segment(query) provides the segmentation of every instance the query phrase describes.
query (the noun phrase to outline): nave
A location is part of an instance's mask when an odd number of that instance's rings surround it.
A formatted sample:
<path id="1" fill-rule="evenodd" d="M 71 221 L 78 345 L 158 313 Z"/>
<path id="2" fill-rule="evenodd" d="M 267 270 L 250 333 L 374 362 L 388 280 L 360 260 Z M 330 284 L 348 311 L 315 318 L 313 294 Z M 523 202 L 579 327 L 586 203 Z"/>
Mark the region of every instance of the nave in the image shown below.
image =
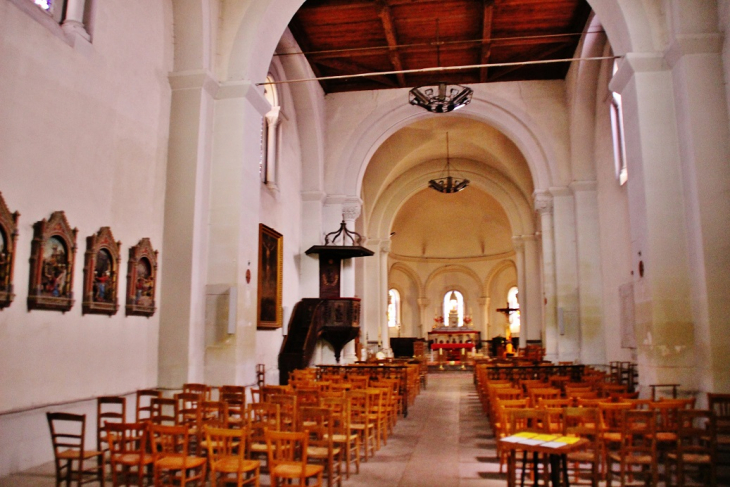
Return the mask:
<path id="1" fill-rule="evenodd" d="M 473 373 L 467 372 L 429 373 L 427 388 L 422 389 L 414 404 L 409 410 L 408 418 L 399 420 L 389 441 L 372 458 L 361 464 L 360 473 L 343 482 L 343 487 L 477 487 L 506 486 L 506 476 L 498 474 L 498 464 L 493 436 L 473 385 Z M 0 487 L 42 487 L 55 485 L 53 463 L 46 464 L 0 479 Z M 268 475 L 262 475 L 262 486 L 270 485 Z"/>

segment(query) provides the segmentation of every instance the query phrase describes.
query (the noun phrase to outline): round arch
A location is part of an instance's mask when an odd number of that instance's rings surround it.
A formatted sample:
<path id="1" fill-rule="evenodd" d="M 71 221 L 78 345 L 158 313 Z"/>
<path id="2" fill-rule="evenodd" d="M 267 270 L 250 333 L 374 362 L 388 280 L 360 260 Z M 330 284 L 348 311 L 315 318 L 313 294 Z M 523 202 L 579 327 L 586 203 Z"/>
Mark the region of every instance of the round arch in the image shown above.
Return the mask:
<path id="1" fill-rule="evenodd" d="M 389 274 L 395 272 L 400 272 L 406 275 L 413 283 L 417 290 L 418 294 L 418 298 L 423 297 L 423 293 L 424 287 L 420 279 L 417 274 L 412 268 L 405 264 L 400 262 L 396 262 L 390 267 Z"/>

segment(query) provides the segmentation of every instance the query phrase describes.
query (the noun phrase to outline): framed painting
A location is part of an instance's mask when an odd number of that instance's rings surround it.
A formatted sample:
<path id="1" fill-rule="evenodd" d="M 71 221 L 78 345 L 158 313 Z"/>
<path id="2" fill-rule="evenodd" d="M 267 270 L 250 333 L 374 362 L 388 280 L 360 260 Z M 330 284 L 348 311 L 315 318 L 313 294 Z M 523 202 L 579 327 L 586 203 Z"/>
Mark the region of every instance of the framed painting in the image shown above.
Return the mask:
<path id="1" fill-rule="evenodd" d="M 127 278 L 126 315 L 153 316 L 156 310 L 155 301 L 157 278 L 157 264 L 158 252 L 152 248 L 149 238 L 144 238 L 135 246 L 130 248 Z"/>
<path id="2" fill-rule="evenodd" d="M 92 313 L 114 315 L 118 310 L 118 304 L 117 295 L 120 258 L 121 242 L 115 242 L 110 227 L 103 227 L 94 235 L 87 237 L 87 249 L 85 253 L 84 278 L 82 309 L 83 314 Z"/>
<path id="3" fill-rule="evenodd" d="M 275 329 L 282 327 L 282 293 L 283 247 L 283 236 L 274 230 L 260 223 L 259 228 L 259 255 L 258 286 L 257 329 Z"/>
<path id="4" fill-rule="evenodd" d="M 67 311 L 71 309 L 74 303 L 73 294 L 73 279 L 76 247 L 77 228 L 71 229 L 63 211 L 55 211 L 48 221 L 44 219 L 34 224 L 34 235 L 31 246 L 29 292 L 27 300 L 29 310 L 37 309 Z"/>
<path id="5" fill-rule="evenodd" d="M 11 304 L 15 295 L 13 281 L 15 252 L 18 233 L 18 220 L 20 216 L 18 212 L 11 213 L 6 204 L 0 192 L 0 310 Z"/>

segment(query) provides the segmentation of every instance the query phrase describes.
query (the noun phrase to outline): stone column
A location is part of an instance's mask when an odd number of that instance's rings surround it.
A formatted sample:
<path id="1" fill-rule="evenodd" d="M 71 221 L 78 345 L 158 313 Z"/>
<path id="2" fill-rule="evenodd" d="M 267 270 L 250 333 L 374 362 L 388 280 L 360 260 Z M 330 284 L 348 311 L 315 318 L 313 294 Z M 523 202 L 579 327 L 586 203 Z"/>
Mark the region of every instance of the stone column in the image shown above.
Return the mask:
<path id="1" fill-rule="evenodd" d="M 428 310 L 431 303 L 431 300 L 425 297 L 420 297 L 416 300 L 419 306 L 419 313 L 420 325 L 418 335 L 419 338 L 426 338 L 426 334 L 431 328 L 433 321 L 429 319 Z"/>
<path id="2" fill-rule="evenodd" d="M 390 239 L 381 242 L 379 249 L 378 257 L 380 261 L 380 276 L 379 283 L 380 283 L 378 318 L 383 351 L 388 357 L 392 352 L 390 345 L 388 324 L 387 317 L 388 293 L 389 279 L 389 263 Z"/>
<path id="3" fill-rule="evenodd" d="M 513 236 L 512 239 L 515 256 L 517 275 L 518 298 L 520 310 L 520 324 L 519 347 L 525 347 L 528 334 L 528 318 L 523 305 L 526 301 L 525 274 L 524 242 L 522 236 Z"/>
<path id="4" fill-rule="evenodd" d="M 341 279 L 341 286 L 340 291 L 342 297 L 355 297 L 355 266 L 354 259 L 344 259 L 342 262 Z M 351 200 L 345 203 L 342 210 L 343 216 L 347 229 L 353 232 L 355 231 L 355 222 L 360 215 L 361 211 L 361 204 L 359 200 L 355 201 Z M 342 357 L 342 363 L 353 363 L 358 360 L 355 348 L 355 341 L 353 340 L 345 344 Z"/>
<path id="5" fill-rule="evenodd" d="M 62 24 L 62 28 L 66 34 L 73 37 L 77 36 L 82 38 L 87 41 L 90 41 L 90 37 L 84 25 L 84 16 L 86 0 L 66 0 L 65 19 Z"/>
<path id="6" fill-rule="evenodd" d="M 583 364 L 606 364 L 606 350 L 602 320 L 602 303 L 600 231 L 596 185 L 596 181 L 574 181 L 571 186 L 575 199 L 576 231 L 578 267 L 578 287 L 580 296 L 578 313 L 580 328 L 580 359 Z"/>
<path id="7" fill-rule="evenodd" d="M 717 338 L 727 336 L 727 322 L 730 315 L 730 300 L 727 295 L 730 288 L 730 240 L 727 233 L 730 222 L 730 173 L 728 169 L 730 132 L 727 108 L 728 85 L 722 69 L 727 73 L 727 33 L 718 32 L 718 25 L 724 25 L 716 16 L 718 8 L 700 8 L 704 2 L 673 0 L 670 4 L 679 34 L 669 47 L 666 57 L 672 70 L 675 103 L 677 107 L 683 193 L 688 237 L 689 267 L 692 271 L 692 312 L 695 329 L 694 355 L 695 359 L 695 373 L 700 391 L 730 392 L 730 340 Z"/>
<path id="8" fill-rule="evenodd" d="M 553 197 L 547 190 L 534 193 L 535 207 L 540 217 L 542 252 L 543 276 L 543 325 L 542 329 L 543 345 L 546 350 L 546 360 L 557 361 L 558 355 L 558 333 L 557 310 L 556 282 L 553 218 Z"/>
<path id="9" fill-rule="evenodd" d="M 695 329 L 693 320 L 692 283 L 694 275 L 702 276 L 705 268 L 692 269 L 688 256 L 688 242 L 695 243 L 701 236 L 689 235 L 683 183 L 692 185 L 692 181 L 682 181 L 682 171 L 688 165 L 694 167 L 706 164 L 704 160 L 683 162 L 678 141 L 686 134 L 678 132 L 674 79 L 663 53 L 627 53 L 609 87 L 622 95 L 628 169 L 628 188 L 634 276 L 635 328 L 640 380 L 642 384 L 663 383 L 680 383 L 685 390 L 696 389 L 699 378 L 695 366 L 698 355 L 695 345 Z M 695 120 L 681 127 L 700 139 L 687 142 L 692 145 L 705 138 L 698 133 L 708 130 L 714 132 L 713 123 Z M 714 88 L 704 84 L 688 88 L 677 97 L 704 97 L 700 92 Z M 715 113 L 718 100 L 714 98 L 704 105 Z M 721 208 L 728 204 L 718 194 L 716 199 Z M 726 162 L 721 178 L 727 179 L 727 169 Z M 707 155 L 718 148 L 714 145 L 707 148 Z M 725 148 L 727 141 L 723 134 L 721 144 Z M 711 156 L 713 161 L 726 156 L 722 155 Z M 700 311 L 705 306 L 698 301 Z M 720 338 L 724 333 L 711 338 Z"/>
<path id="10" fill-rule="evenodd" d="M 524 273 L 525 277 L 524 290 L 519 290 L 522 297 L 520 304 L 521 311 L 528 321 L 526 340 L 542 340 L 542 307 L 541 286 L 540 278 L 542 274 L 539 267 L 539 260 L 537 238 L 535 235 L 522 235 L 524 246 Z"/>
<path id="11" fill-rule="evenodd" d="M 281 108 L 277 106 L 273 108 L 265 115 L 265 120 L 267 125 L 266 138 L 266 146 L 265 184 L 272 190 L 278 190 L 277 182 L 278 178 L 278 145 L 279 138 L 278 136 L 279 124 L 281 120 Z"/>
<path id="12" fill-rule="evenodd" d="M 489 310 L 491 298 L 487 296 L 482 296 L 478 299 L 478 303 L 480 308 L 480 312 L 483 318 L 478 329 L 481 331 L 481 337 L 482 341 L 491 339 L 490 333 Z M 487 356 L 488 354 L 484 348 L 481 353 Z"/>

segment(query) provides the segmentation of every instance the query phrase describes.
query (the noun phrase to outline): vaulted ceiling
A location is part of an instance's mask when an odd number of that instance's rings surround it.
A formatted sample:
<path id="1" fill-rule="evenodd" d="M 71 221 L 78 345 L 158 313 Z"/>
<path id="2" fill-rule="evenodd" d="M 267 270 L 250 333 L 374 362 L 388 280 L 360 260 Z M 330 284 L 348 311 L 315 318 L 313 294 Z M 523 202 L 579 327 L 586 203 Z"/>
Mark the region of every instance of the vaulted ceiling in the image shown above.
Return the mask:
<path id="1" fill-rule="evenodd" d="M 569 66 L 568 62 L 540 64 L 478 67 L 440 72 L 402 72 L 427 68 L 525 62 L 572 58 L 591 12 L 586 0 L 307 0 L 290 23 L 290 29 L 304 53 L 286 55 L 305 55 L 317 77 L 346 76 L 342 78 L 319 81 L 326 93 L 419 86 L 437 81 L 460 84 L 487 82 L 564 78 Z M 384 73 L 365 77 L 347 77 L 364 73 Z"/>

